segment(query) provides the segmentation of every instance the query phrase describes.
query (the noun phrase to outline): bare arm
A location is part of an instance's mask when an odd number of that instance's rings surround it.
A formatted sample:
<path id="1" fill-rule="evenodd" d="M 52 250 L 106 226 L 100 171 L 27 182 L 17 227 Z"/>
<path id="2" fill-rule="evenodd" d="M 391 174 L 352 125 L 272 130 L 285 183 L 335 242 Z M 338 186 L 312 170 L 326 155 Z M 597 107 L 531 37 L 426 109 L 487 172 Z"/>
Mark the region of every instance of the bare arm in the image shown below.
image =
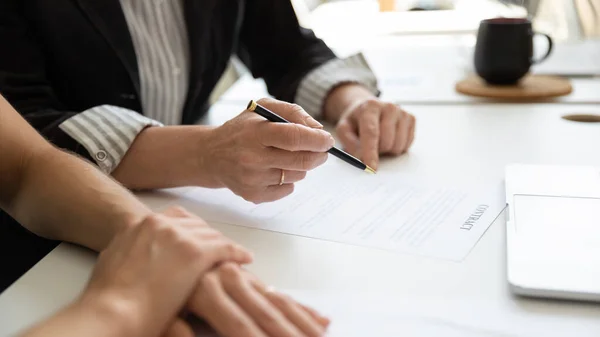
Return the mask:
<path id="1" fill-rule="evenodd" d="M 149 209 L 123 188 L 89 164 L 57 149 L 48 143 L 31 127 L 21 117 L 4 99 L 0 96 L 0 164 L 0 207 L 4 209 L 25 227 L 37 235 L 52 239 L 76 243 L 98 251 L 104 249 L 117 231 L 139 221 L 150 213 Z"/>

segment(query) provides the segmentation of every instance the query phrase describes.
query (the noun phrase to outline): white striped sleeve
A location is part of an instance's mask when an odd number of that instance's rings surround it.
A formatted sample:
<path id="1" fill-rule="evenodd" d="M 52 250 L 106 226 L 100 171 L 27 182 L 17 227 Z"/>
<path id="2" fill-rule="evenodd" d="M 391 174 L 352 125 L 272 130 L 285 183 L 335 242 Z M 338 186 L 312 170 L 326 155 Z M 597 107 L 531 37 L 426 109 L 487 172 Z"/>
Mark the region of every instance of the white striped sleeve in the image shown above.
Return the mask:
<path id="1" fill-rule="evenodd" d="M 163 126 L 158 122 L 143 116 L 134 111 L 127 109 L 109 105 L 103 105 L 89 109 L 70 118 L 61 123 L 59 128 L 82 145 L 89 153 L 103 172 L 110 174 L 118 165 L 139 133 L 148 126 Z"/>
<path id="2" fill-rule="evenodd" d="M 380 92 L 377 87 L 377 80 L 375 75 L 370 68 L 363 55 L 360 53 L 344 59 L 334 59 L 313 70 L 304 77 L 301 82 L 296 93 L 295 102 L 304 108 L 310 114 L 316 118 L 320 117 L 322 112 L 325 100 L 330 91 L 341 84 L 348 83 L 358 83 L 363 85 L 374 94 L 378 96 Z"/>

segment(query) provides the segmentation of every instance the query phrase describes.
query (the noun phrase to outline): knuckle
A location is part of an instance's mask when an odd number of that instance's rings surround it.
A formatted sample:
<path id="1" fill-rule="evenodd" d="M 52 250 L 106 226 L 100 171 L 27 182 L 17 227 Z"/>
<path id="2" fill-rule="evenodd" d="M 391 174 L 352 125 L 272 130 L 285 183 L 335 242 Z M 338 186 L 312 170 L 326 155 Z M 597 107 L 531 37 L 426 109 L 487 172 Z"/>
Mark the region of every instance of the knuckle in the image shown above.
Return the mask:
<path id="1" fill-rule="evenodd" d="M 378 125 L 376 121 L 370 120 L 366 120 L 363 124 L 363 131 L 371 135 L 377 134 L 378 130 Z"/>
<path id="2" fill-rule="evenodd" d="M 238 248 L 236 244 L 232 242 L 229 242 L 225 244 L 225 249 L 229 255 L 229 256 L 233 256 L 238 250 Z"/>
<path id="3" fill-rule="evenodd" d="M 204 250 L 198 245 L 197 241 L 190 238 L 186 238 L 184 237 L 180 239 L 179 245 L 184 252 L 186 256 L 193 260 L 203 259 L 205 254 Z"/>
<path id="4" fill-rule="evenodd" d="M 397 113 L 402 114 L 403 112 L 398 106 L 392 103 L 384 103 L 383 106 L 383 111 L 385 111 L 387 113 Z"/>
<path id="5" fill-rule="evenodd" d="M 295 189 L 295 184 L 287 184 L 281 187 L 281 188 L 283 192 L 275 198 L 273 198 L 274 200 L 283 198 L 293 193 Z"/>
<path id="6" fill-rule="evenodd" d="M 380 106 L 380 102 L 378 99 L 372 98 L 368 98 L 370 99 L 365 100 L 362 106 L 366 109 L 371 109 Z"/>
<path id="7" fill-rule="evenodd" d="M 258 191 L 250 190 L 252 191 L 245 191 L 240 194 L 241 197 L 245 200 L 254 204 L 259 204 L 263 201 L 261 201 L 260 193 L 256 192 Z"/>
<path id="8" fill-rule="evenodd" d="M 266 97 L 264 97 L 257 100 L 257 103 L 262 105 L 272 103 L 274 100 L 270 98 Z"/>
<path id="9" fill-rule="evenodd" d="M 301 145 L 301 131 L 300 126 L 294 124 L 292 127 L 290 127 L 287 135 L 289 143 L 290 148 L 293 152 L 299 149 Z"/>
<path id="10" fill-rule="evenodd" d="M 410 124 L 414 124 L 416 123 L 416 119 L 415 116 L 409 113 L 407 113 L 409 120 L 412 123 Z"/>
<path id="11" fill-rule="evenodd" d="M 144 228 L 155 231 L 159 229 L 164 223 L 164 219 L 162 215 L 157 214 L 153 214 L 149 216 L 143 221 Z"/>
<path id="12" fill-rule="evenodd" d="M 327 154 L 325 153 L 307 153 L 305 154 L 299 155 L 299 161 L 298 163 L 301 167 L 303 171 L 306 171 L 311 170 L 317 167 L 325 162 L 327 158 Z"/>
<path id="13" fill-rule="evenodd" d="M 202 277 L 200 281 L 200 285 L 203 289 L 208 290 L 215 289 L 219 287 L 220 282 L 219 278 L 217 274 L 213 272 L 211 272 L 206 274 Z"/>
<path id="14" fill-rule="evenodd" d="M 298 153 L 295 157 L 296 164 L 295 166 L 299 169 L 305 171 L 310 169 L 311 165 L 310 160 L 308 155 Z"/>
<path id="15" fill-rule="evenodd" d="M 232 263 L 226 263 L 219 267 L 219 272 L 225 277 L 236 281 L 240 280 L 242 275 L 238 266 Z M 233 245 L 231 245 L 231 246 L 233 250 Z"/>
<path id="16" fill-rule="evenodd" d="M 293 103 L 291 104 L 290 105 L 290 111 L 291 109 L 294 113 L 303 114 L 304 114 L 304 110 L 300 105 Z"/>

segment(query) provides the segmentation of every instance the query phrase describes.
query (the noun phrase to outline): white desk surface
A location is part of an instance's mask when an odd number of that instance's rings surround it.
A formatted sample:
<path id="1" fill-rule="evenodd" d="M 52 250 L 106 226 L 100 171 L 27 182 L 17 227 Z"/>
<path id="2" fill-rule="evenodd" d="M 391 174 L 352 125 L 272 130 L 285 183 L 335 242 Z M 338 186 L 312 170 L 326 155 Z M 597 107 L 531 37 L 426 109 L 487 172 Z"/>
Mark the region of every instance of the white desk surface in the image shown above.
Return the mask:
<path id="1" fill-rule="evenodd" d="M 413 256 L 239 227 L 214 224 L 218 229 L 255 252 L 256 262 L 248 268 L 276 288 L 327 293 L 343 293 L 350 297 L 368 293 L 386 297 L 390 302 L 405 306 L 429 304 L 432 311 L 465 309 L 465 319 L 494 319 L 516 331 L 536 331 L 534 335 L 571 336 L 572 328 L 577 328 L 577 336 L 600 335 L 600 305 L 520 299 L 510 295 L 505 280 L 504 215 L 501 215 L 463 262 L 459 263 Z M 501 182 L 505 165 L 513 162 L 555 164 L 580 164 L 600 166 L 600 124 L 585 124 L 562 120 L 561 115 L 568 113 L 600 113 L 600 106 L 544 104 L 536 105 L 503 105 L 406 106 L 417 118 L 417 138 L 410 153 L 400 158 L 384 161 L 379 170 L 398 170 L 439 180 L 474 182 L 494 180 Z M 75 298 L 84 285 L 94 264 L 94 253 L 63 243 L 0 296 L 0 336 L 7 336 L 43 318 Z M 140 195 L 152 208 L 162 208 L 178 202 L 178 198 L 190 189 L 182 189 Z M 209 123 L 218 124 L 242 111 L 243 105 L 222 103 L 214 107 L 208 119 Z"/>

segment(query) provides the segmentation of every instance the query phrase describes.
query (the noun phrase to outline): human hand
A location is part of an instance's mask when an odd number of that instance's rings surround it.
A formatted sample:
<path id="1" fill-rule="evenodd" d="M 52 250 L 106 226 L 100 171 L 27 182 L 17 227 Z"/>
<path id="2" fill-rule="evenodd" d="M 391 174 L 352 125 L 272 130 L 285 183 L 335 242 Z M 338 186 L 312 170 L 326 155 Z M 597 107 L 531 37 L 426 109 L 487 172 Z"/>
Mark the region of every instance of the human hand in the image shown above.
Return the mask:
<path id="1" fill-rule="evenodd" d="M 171 208 L 160 214 L 152 215 L 136 226 L 118 235 L 100 255 L 90 281 L 79 302 L 87 306 L 107 308 L 118 312 L 117 316 L 127 317 L 129 336 L 159 336 L 169 326 L 171 331 L 182 333 L 191 331 L 184 322 L 175 318 L 190 296 L 204 273 L 220 263 L 230 261 L 242 264 L 252 262 L 250 253 L 207 225 L 204 221 L 179 208 Z"/>
<path id="2" fill-rule="evenodd" d="M 202 170 L 217 178 L 222 185 L 247 200 L 256 203 L 274 201 L 293 193 L 294 183 L 306 177 L 306 172 L 319 166 L 327 160 L 327 152 L 334 144 L 334 140 L 328 132 L 321 130 L 322 125 L 312 118 L 299 106 L 271 99 L 260 99 L 258 103 L 273 111 L 292 123 L 273 123 L 250 111 L 245 111 L 222 126 L 211 131 L 211 136 L 204 143 L 203 158 L 207 158 Z M 279 184 L 283 175 L 283 184 Z"/>
<path id="3" fill-rule="evenodd" d="M 336 133 L 346 151 L 362 160 L 372 168 L 377 169 L 380 155 L 389 155 L 398 156 L 408 151 L 414 139 L 415 127 L 415 117 L 394 104 L 381 101 L 361 86 L 352 84 L 341 86 L 333 91 L 329 96 L 326 103 L 326 108 L 330 119 L 337 120 Z"/>
<path id="4" fill-rule="evenodd" d="M 188 308 L 192 313 L 205 320 L 221 337 L 312 337 L 323 336 L 330 321 L 312 309 L 302 305 L 287 296 L 268 289 L 258 279 L 234 263 L 226 263 L 205 274 L 199 284 L 197 289 L 190 299 Z"/>

